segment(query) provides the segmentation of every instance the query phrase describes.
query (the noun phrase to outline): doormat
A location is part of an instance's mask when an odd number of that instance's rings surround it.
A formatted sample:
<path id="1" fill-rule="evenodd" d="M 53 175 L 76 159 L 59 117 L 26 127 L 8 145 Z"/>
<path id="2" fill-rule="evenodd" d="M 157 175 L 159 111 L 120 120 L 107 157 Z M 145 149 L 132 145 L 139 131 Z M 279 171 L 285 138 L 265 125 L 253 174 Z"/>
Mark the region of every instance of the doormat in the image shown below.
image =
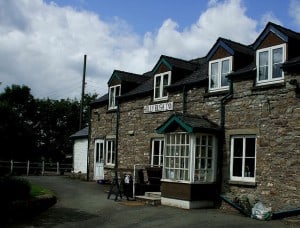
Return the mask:
<path id="1" fill-rule="evenodd" d="M 118 203 L 125 206 L 142 206 L 146 205 L 142 202 L 136 201 L 123 201 L 121 202 Z"/>

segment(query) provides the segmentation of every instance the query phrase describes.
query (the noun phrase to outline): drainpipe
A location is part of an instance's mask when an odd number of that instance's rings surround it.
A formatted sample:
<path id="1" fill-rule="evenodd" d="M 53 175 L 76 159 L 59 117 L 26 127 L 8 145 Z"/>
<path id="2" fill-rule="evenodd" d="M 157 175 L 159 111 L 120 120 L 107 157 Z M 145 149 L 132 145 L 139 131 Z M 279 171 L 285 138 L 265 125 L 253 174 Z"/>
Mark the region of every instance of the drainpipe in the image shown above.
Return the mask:
<path id="1" fill-rule="evenodd" d="M 218 173 L 219 173 L 217 183 L 217 187 L 220 193 L 222 190 L 223 168 L 223 156 L 224 150 L 225 130 L 225 105 L 227 101 L 232 98 L 233 94 L 233 83 L 230 79 L 229 82 L 229 90 L 227 94 L 220 100 L 220 122 L 221 132 L 219 136 L 220 138 L 220 143 L 218 143 L 218 149 L 219 153 L 218 160 L 218 167 L 220 167 Z"/>
<path id="2" fill-rule="evenodd" d="M 229 80 L 229 90 L 227 94 L 221 99 L 220 104 L 220 125 L 222 129 L 223 131 L 225 127 L 225 104 L 231 97 L 232 99 L 233 93 L 233 85 L 232 80 Z"/>
<path id="3" fill-rule="evenodd" d="M 119 103 L 117 97 L 116 100 L 117 107 L 116 112 L 116 127 L 115 132 L 116 136 L 115 141 L 116 145 L 115 146 L 115 178 L 118 178 L 117 172 L 118 170 L 118 149 L 119 133 L 119 122 L 120 116 Z"/>

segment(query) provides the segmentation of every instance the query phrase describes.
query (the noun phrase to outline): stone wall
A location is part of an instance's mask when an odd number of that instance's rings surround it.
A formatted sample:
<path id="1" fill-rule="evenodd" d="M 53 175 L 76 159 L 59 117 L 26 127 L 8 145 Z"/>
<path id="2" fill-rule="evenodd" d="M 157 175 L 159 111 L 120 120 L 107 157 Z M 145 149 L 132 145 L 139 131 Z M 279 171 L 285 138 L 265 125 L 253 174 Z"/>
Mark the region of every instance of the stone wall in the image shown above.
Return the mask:
<path id="1" fill-rule="evenodd" d="M 264 88 L 253 88 L 253 80 L 234 82 L 234 96 L 226 105 L 226 118 L 225 122 L 226 132 L 226 150 L 224 158 L 224 190 L 231 198 L 238 197 L 242 195 L 249 195 L 250 198 L 254 198 L 261 201 L 275 210 L 281 209 L 289 209 L 299 207 L 300 203 L 300 99 L 296 97 L 295 90 L 295 86 L 288 84 L 289 80 L 296 76 L 285 76 L 285 83 Z M 232 185 L 228 183 L 229 178 L 230 156 L 230 136 L 234 134 L 244 134 L 248 132 L 256 132 L 257 139 L 256 152 L 256 186 L 251 187 L 240 185 Z"/>
<path id="2" fill-rule="evenodd" d="M 287 82 L 296 77 L 299 82 L 299 76 L 286 75 L 284 83 L 267 87 L 253 87 L 253 79 L 233 82 L 234 95 L 225 105 L 225 138 L 222 173 L 223 182 L 223 192 L 232 199 L 246 194 L 250 197 L 261 201 L 275 210 L 300 207 L 300 99 L 296 98 L 295 87 Z M 174 101 L 174 110 L 163 112 L 144 114 L 142 109 L 146 105 L 153 104 L 152 97 L 137 98 L 126 101 L 120 103 L 119 144 L 119 168 L 123 171 L 132 171 L 134 164 L 150 164 L 151 142 L 152 138 L 164 136 L 156 133 L 156 129 L 175 112 L 183 112 L 183 102 L 182 91 L 170 94 L 167 102 Z M 230 137 L 237 134 L 253 134 L 257 135 L 256 180 L 256 186 L 229 183 L 230 175 Z M 208 94 L 205 87 L 187 89 L 186 106 L 186 113 L 206 116 L 211 121 L 220 124 L 220 100 L 225 96 L 227 92 L 222 93 Z M 90 178 L 93 178 L 94 150 L 94 140 L 98 138 L 104 138 L 109 135 L 114 137 L 116 130 L 116 112 L 107 112 L 107 107 L 103 106 L 92 110 L 91 122 L 92 124 L 90 146 Z M 106 167 L 106 177 L 110 177 L 111 167 Z M 100 112 L 99 121 L 95 111 Z"/>

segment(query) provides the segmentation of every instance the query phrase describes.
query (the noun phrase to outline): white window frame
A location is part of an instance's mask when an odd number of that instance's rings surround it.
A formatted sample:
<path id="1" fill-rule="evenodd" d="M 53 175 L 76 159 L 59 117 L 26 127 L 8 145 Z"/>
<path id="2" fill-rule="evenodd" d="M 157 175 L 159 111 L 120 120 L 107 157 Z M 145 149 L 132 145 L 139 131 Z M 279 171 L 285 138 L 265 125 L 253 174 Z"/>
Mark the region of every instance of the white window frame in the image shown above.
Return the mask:
<path id="1" fill-rule="evenodd" d="M 230 163 L 230 179 L 231 181 L 248 182 L 255 182 L 256 174 L 256 156 L 257 158 L 256 151 L 256 142 L 257 140 L 255 135 L 234 135 L 236 136 L 231 136 L 231 148 L 230 152 L 231 156 Z M 242 157 L 236 157 L 242 159 L 242 176 L 235 176 L 233 175 L 234 155 L 234 139 L 242 139 L 243 141 L 243 146 Z M 246 157 L 245 152 L 246 143 L 245 143 L 247 138 L 250 138 L 255 139 L 254 145 L 255 147 L 254 157 Z M 251 177 L 247 176 L 246 170 L 245 167 L 245 161 L 247 158 L 250 159 L 254 159 L 254 170 L 253 177 Z"/>
<path id="2" fill-rule="evenodd" d="M 224 86 L 220 85 L 222 84 L 222 62 L 228 60 L 229 62 L 229 70 L 227 74 L 230 74 L 228 73 L 232 72 L 232 56 L 228 57 L 226 57 L 224 58 L 211 61 L 209 61 L 209 91 L 218 91 L 227 90 L 229 89 L 229 85 Z M 212 71 L 211 73 L 212 68 L 212 64 L 214 64 L 216 63 L 218 64 L 217 83 L 218 84 L 217 87 L 213 87 L 211 86 L 212 76 Z"/>
<path id="3" fill-rule="evenodd" d="M 115 139 L 108 139 L 106 140 L 105 157 L 105 164 L 109 166 L 114 166 L 115 164 L 116 155 L 116 151 L 114 150 L 116 150 Z"/>
<path id="4" fill-rule="evenodd" d="M 111 109 L 115 109 L 117 108 L 116 101 L 116 97 L 120 96 L 121 94 L 121 85 L 117 85 L 109 87 L 109 104 L 108 108 L 109 110 Z M 117 95 L 116 93 L 118 87 L 120 89 L 118 90 L 119 92 Z"/>
<path id="5" fill-rule="evenodd" d="M 214 183 L 216 180 L 216 172 L 217 140 L 215 135 L 207 134 L 192 134 L 184 132 L 178 132 L 172 133 L 165 134 L 164 166 L 163 167 L 163 181 L 171 182 L 186 183 L 192 183 L 203 184 Z M 212 137 L 212 142 L 211 147 L 213 155 L 211 156 L 212 162 L 211 178 L 200 179 L 195 176 L 196 172 L 194 171 L 199 171 L 200 169 L 196 170 L 195 168 L 200 167 L 196 165 L 196 138 L 199 137 L 204 137 L 202 136 Z M 208 142 L 202 147 L 205 148 L 206 153 L 208 149 Z M 201 170 L 206 171 L 207 166 Z M 204 159 L 206 163 L 208 159 Z M 173 137 L 173 139 L 167 137 Z"/>
<path id="6" fill-rule="evenodd" d="M 216 167 L 217 161 L 216 163 L 217 148 L 216 144 L 217 144 L 215 136 L 210 134 L 196 134 L 195 140 L 195 144 L 194 167 L 194 182 L 199 183 L 212 183 L 216 181 L 216 171 L 217 165 Z M 197 138 L 199 138 L 199 143 L 197 139 Z"/>
<path id="7" fill-rule="evenodd" d="M 171 81 L 171 71 L 170 71 L 162 73 L 158 74 L 157 73 L 154 77 L 154 91 L 153 95 L 154 97 L 154 101 L 167 100 L 168 98 L 168 94 L 164 96 L 164 91 L 166 86 L 170 85 Z M 164 80 L 163 80 L 165 75 L 169 76 L 168 77 L 168 81 L 167 84 L 163 85 Z M 156 89 L 158 82 L 159 79 L 159 88 L 158 95 Z"/>
<path id="8" fill-rule="evenodd" d="M 152 138 L 151 151 L 151 166 L 160 167 L 164 166 L 163 165 L 163 159 L 164 143 L 164 138 L 154 138 L 153 140 Z M 156 155 L 154 154 L 155 150 L 155 143 L 158 143 L 159 149 L 158 147 L 159 152 L 158 150 L 158 155 Z M 154 157 L 158 157 L 158 164 L 154 164 Z"/>
<path id="9" fill-rule="evenodd" d="M 283 81 L 284 77 L 284 72 L 282 69 L 282 73 L 281 77 L 275 78 L 273 78 L 273 50 L 277 49 L 282 48 L 282 54 L 283 52 L 282 58 L 282 62 L 277 64 L 281 64 L 285 62 L 286 58 L 286 44 L 281 44 L 279 45 L 273 46 L 266 48 L 260 49 L 256 51 L 256 60 L 257 72 L 256 81 L 258 85 L 265 84 L 269 84 Z M 259 80 L 259 72 L 260 68 L 259 63 L 259 54 L 263 52 L 268 52 L 268 66 L 267 64 L 268 72 L 267 79 L 263 80 Z"/>

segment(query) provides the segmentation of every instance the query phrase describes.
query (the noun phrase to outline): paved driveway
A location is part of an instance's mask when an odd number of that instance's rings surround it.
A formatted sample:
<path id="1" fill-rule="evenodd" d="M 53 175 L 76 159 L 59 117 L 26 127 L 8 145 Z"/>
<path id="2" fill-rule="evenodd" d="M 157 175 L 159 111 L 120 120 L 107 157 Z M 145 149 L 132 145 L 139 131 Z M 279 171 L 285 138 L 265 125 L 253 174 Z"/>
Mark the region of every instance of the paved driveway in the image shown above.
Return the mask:
<path id="1" fill-rule="evenodd" d="M 13 227 L 293 227 L 293 225 L 287 225 L 280 221 L 259 221 L 242 216 L 238 214 L 231 214 L 222 212 L 216 209 L 201 209 L 185 210 L 176 208 L 161 206 L 152 206 L 142 205 L 133 201 L 129 202 L 125 200 L 118 202 L 107 199 L 107 192 L 108 187 L 91 182 L 87 182 L 76 180 L 61 176 L 40 176 L 36 177 L 27 177 L 31 181 L 54 191 L 58 198 L 58 202 L 50 209 L 29 221 L 23 221 L 22 224 L 17 224 Z"/>

